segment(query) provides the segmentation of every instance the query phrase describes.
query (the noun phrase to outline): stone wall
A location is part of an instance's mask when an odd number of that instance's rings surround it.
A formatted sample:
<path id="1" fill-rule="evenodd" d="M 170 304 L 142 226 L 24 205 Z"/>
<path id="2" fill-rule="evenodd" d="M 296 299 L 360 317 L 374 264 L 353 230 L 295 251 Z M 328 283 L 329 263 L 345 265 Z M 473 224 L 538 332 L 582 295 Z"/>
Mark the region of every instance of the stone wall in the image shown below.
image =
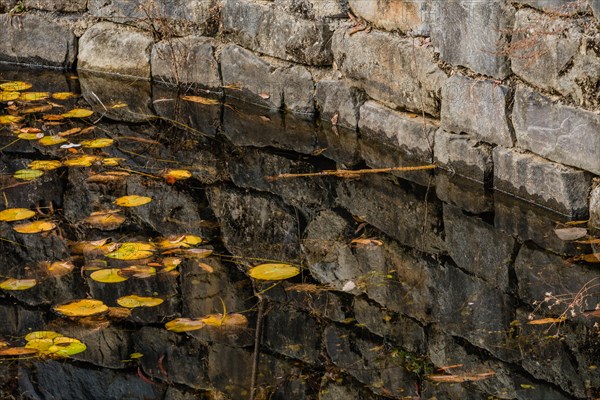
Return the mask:
<path id="1" fill-rule="evenodd" d="M 570 217 L 599 219 L 597 207 L 589 211 L 593 175 L 600 175 L 600 95 L 600 35 L 598 30 L 599 2 L 591 0 L 159 0 L 26 0 L 27 11 L 18 15 L 11 11 L 17 0 L 1 0 L 0 60 L 4 61 L 136 76 L 158 82 L 193 85 L 264 107 L 322 118 L 324 124 L 331 123 L 359 130 L 359 141 L 382 144 L 396 152 L 403 163 L 436 162 L 442 167 L 493 188 L 526 199 Z M 361 155 L 370 166 L 381 166 L 387 162 L 370 158 L 366 153 Z M 591 204 L 598 205 L 598 190 L 594 190 Z"/>

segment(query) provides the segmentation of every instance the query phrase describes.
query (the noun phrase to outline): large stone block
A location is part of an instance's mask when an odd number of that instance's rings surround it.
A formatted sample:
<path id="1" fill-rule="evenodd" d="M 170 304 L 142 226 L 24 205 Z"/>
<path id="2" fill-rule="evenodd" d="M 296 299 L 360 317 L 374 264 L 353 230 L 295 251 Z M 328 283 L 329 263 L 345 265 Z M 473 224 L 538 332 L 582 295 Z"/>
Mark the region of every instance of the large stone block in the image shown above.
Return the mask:
<path id="1" fill-rule="evenodd" d="M 494 211 L 494 200 L 485 186 L 470 179 L 465 178 L 450 172 L 437 171 L 435 177 L 435 184 L 436 196 L 443 202 L 460 208 L 472 214 L 480 214 Z"/>
<path id="2" fill-rule="evenodd" d="M 366 101 L 360 109 L 360 115 L 359 128 L 363 137 L 367 137 L 372 141 L 380 142 L 394 149 L 406 163 L 413 162 L 430 162 L 432 158 L 432 149 L 437 122 L 427 117 L 424 122 L 422 117 L 393 110 L 375 101 Z"/>
<path id="3" fill-rule="evenodd" d="M 492 150 L 490 145 L 476 141 L 469 136 L 449 133 L 440 128 L 435 134 L 434 147 L 434 159 L 436 163 L 446 167 L 453 172 L 459 175 L 470 179 L 480 183 L 490 183 L 492 176 L 493 165 L 492 156 Z"/>
<path id="4" fill-rule="evenodd" d="M 66 68 L 72 68 L 77 56 L 77 40 L 72 30 L 66 24 L 62 24 L 56 20 L 51 20 L 41 15 L 27 12 L 24 16 L 12 17 L 8 14 L 0 15 L 0 20 L 4 21 L 0 25 L 0 61 L 27 64 L 39 66 L 48 66 Z"/>
<path id="5" fill-rule="evenodd" d="M 432 44 L 439 49 L 441 60 L 451 64 L 467 67 L 478 73 L 490 76 L 499 79 L 503 79 L 511 73 L 508 59 L 503 52 L 509 40 L 514 18 L 514 9 L 504 0 L 477 1 L 467 0 L 434 1 L 435 7 L 431 30 Z"/>
<path id="6" fill-rule="evenodd" d="M 595 234 L 600 233 L 600 179 L 597 178 L 590 196 L 590 216 L 589 227 L 591 231 Z"/>
<path id="7" fill-rule="evenodd" d="M 584 1 L 578 0 L 512 0 L 513 3 L 527 5 L 554 15 L 569 16 L 578 12 L 585 11 L 586 5 Z"/>
<path id="8" fill-rule="evenodd" d="M 498 146 L 493 150 L 494 168 L 494 188 L 540 205 L 567 216 L 574 217 L 586 217 L 588 213 L 588 195 L 591 183 L 591 176 L 583 171 L 552 162 L 530 153 L 524 153 L 517 150 L 503 148 Z"/>
<path id="9" fill-rule="evenodd" d="M 229 45 L 221 51 L 221 71 L 224 86 L 237 85 L 241 86 L 241 90 L 235 89 L 225 91 L 227 95 L 236 98 L 264 107 L 278 109 L 284 107 L 292 112 L 310 114 L 315 112 L 314 97 L 314 83 L 311 74 L 304 66 L 278 62 L 260 57 L 248 50 L 236 45 Z"/>
<path id="10" fill-rule="evenodd" d="M 37 9 L 47 11 L 58 12 L 85 12 L 87 9 L 87 0 L 27 0 L 26 5 L 28 9 Z"/>
<path id="11" fill-rule="evenodd" d="M 219 15 L 219 0 L 113 0 L 109 1 L 103 0 L 88 0 L 88 7 L 90 14 L 94 17 L 112 22 L 132 24 L 145 30 L 159 33 L 165 37 L 182 36 L 193 34 L 206 35 L 215 33 L 218 27 Z"/>
<path id="12" fill-rule="evenodd" d="M 273 6 L 272 3 L 253 0 L 224 0 L 222 11 L 223 31 L 236 42 L 245 47 L 261 53 L 282 59 L 310 65 L 330 65 L 332 60 L 331 49 L 331 38 L 332 32 L 327 23 L 320 21 L 313 21 L 300 18 Z"/>
<path id="13" fill-rule="evenodd" d="M 150 61 L 150 55 L 153 43 L 152 35 L 137 29 L 108 22 L 101 22 L 88 29 L 80 39 L 79 47 L 78 68 L 84 70 L 90 70 L 98 72 L 135 76 L 141 78 L 150 79 L 151 74 Z"/>
<path id="14" fill-rule="evenodd" d="M 156 81 L 177 85 L 182 84 L 194 84 L 217 91 L 222 87 L 218 64 L 214 55 L 214 41 L 210 38 L 198 36 L 187 36 L 189 37 L 168 39 L 155 44 L 152 50 L 151 57 L 152 78 Z"/>
<path id="15" fill-rule="evenodd" d="M 335 30 L 332 47 L 336 65 L 346 77 L 355 80 L 366 92 L 372 98 L 389 104 L 393 107 L 400 107 L 413 111 L 423 111 L 428 114 L 435 116 L 439 115 L 441 87 L 446 79 L 446 75 L 434 61 L 434 53 L 432 48 L 425 46 L 419 46 L 412 38 L 402 38 L 390 33 L 375 31 L 368 33 L 361 32 L 351 36 L 346 27 Z"/>
<path id="16" fill-rule="evenodd" d="M 444 222 L 448 252 L 458 267 L 482 279 L 506 293 L 509 289 L 510 281 L 509 277 L 513 253 L 515 246 L 515 239 L 511 236 L 498 230 L 475 217 L 466 216 L 461 210 L 444 204 Z"/>
<path id="17" fill-rule="evenodd" d="M 361 89 L 352 86 L 343 80 L 323 80 L 316 83 L 316 95 L 315 95 L 317 106 L 323 119 L 330 120 L 337 114 L 337 125 L 339 125 L 354 129 L 358 128 L 358 122 L 360 118 L 360 108 L 366 99 L 364 93 Z"/>
<path id="18" fill-rule="evenodd" d="M 557 92 L 572 99 L 576 104 L 591 108 L 600 106 L 600 100 L 597 95 L 597 88 L 600 83 L 600 56 L 597 51 L 598 45 L 598 39 L 585 37 L 583 22 L 576 19 L 564 19 L 558 18 L 554 15 L 543 14 L 530 9 L 522 9 L 516 15 L 514 34 L 510 47 L 511 64 L 513 71 L 525 81 L 545 90 Z"/>
<path id="19" fill-rule="evenodd" d="M 553 103 L 550 99 L 539 94 L 530 89 L 521 86 L 517 88 L 513 113 L 513 121 L 518 145 L 555 162 L 569 165 L 589 171 L 596 174 L 600 174 L 600 116 L 595 113 L 572 107 Z"/>
<path id="20" fill-rule="evenodd" d="M 275 0 L 276 4 L 286 10 L 308 19 L 320 19 L 345 17 L 348 7 L 346 0 Z"/>
<path id="21" fill-rule="evenodd" d="M 430 0 L 393 0 L 383 1 L 361 0 L 349 0 L 348 5 L 355 14 L 377 27 L 389 31 L 400 31 L 404 33 L 416 35 L 429 35 L 429 18 L 432 6 Z"/>
<path id="22" fill-rule="evenodd" d="M 459 75 L 454 75 L 447 80 L 442 91 L 441 125 L 444 130 L 457 133 L 467 133 L 478 139 L 489 143 L 498 144 L 510 148 L 514 142 L 509 120 L 509 104 L 511 100 L 511 92 L 509 88 L 489 80 L 477 80 Z"/>

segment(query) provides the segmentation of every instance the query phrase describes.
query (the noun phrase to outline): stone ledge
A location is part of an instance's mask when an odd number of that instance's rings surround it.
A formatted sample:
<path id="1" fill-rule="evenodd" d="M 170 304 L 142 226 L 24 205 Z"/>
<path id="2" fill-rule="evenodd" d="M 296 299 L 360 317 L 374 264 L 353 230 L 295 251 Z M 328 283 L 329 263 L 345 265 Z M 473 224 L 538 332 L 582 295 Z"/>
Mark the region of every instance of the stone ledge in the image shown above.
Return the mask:
<path id="1" fill-rule="evenodd" d="M 493 150 L 494 172 L 494 189 L 511 194 L 569 217 L 586 218 L 588 213 L 588 196 L 591 183 L 591 175 L 583 171 L 552 162 L 533 154 L 521 152 L 515 149 L 508 149 L 498 146 Z"/>
<path id="2" fill-rule="evenodd" d="M 320 113 L 322 119 L 329 121 L 337 114 L 337 125 L 344 126 L 353 129 L 357 129 L 360 116 L 360 108 L 366 99 L 364 92 L 360 89 L 352 86 L 347 82 L 343 80 L 323 80 L 316 83 L 316 93 L 315 97 Z"/>
<path id="3" fill-rule="evenodd" d="M 440 128 L 435 134 L 434 149 L 434 161 L 440 165 L 448 167 L 452 172 L 480 183 L 490 183 L 492 176 L 493 165 L 492 156 L 492 150 L 490 145 L 478 142 L 469 136 L 449 133 Z"/>

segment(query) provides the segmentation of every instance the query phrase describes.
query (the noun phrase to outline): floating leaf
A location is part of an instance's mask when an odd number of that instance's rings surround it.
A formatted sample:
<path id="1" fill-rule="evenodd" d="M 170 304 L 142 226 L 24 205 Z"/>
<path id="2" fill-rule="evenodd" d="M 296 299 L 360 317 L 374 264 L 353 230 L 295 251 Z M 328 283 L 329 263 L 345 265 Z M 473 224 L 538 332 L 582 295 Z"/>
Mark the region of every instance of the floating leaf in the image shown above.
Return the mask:
<path id="1" fill-rule="evenodd" d="M 31 162 L 28 166 L 31 169 L 35 170 L 48 171 L 56 169 L 62 166 L 62 162 L 58 160 L 36 160 Z"/>
<path id="2" fill-rule="evenodd" d="M 351 241 L 351 245 L 355 247 L 364 246 L 368 247 L 375 246 L 379 246 L 383 245 L 383 242 L 379 240 L 375 239 L 363 238 L 359 238 L 361 239 L 354 239 Z"/>
<path id="3" fill-rule="evenodd" d="M 19 92 L 13 91 L 0 91 L 0 102 L 7 102 L 12 101 L 18 99 L 20 95 Z"/>
<path id="4" fill-rule="evenodd" d="M 105 172 L 107 173 L 95 174 L 90 176 L 85 180 L 89 182 L 105 184 L 118 181 L 121 181 L 130 174 L 126 172 L 117 171 Z"/>
<path id="5" fill-rule="evenodd" d="M 4 281 L 0 283 L 0 289 L 8 291 L 20 291 L 29 289 L 37 285 L 36 279 L 21 279 L 9 278 Z"/>
<path id="6" fill-rule="evenodd" d="M 180 258 L 174 257 L 167 257 L 163 259 L 164 271 L 165 272 L 171 271 L 175 269 L 182 261 Z"/>
<path id="7" fill-rule="evenodd" d="M 586 228 L 568 227 L 570 228 L 558 228 L 554 230 L 555 234 L 560 240 L 567 241 L 571 241 L 575 240 L 580 239 L 586 236 L 588 232 Z"/>
<path id="8" fill-rule="evenodd" d="M 64 165 L 68 167 L 89 167 L 95 162 L 101 159 L 101 158 L 96 156 L 90 155 L 84 155 L 77 157 L 68 159 L 63 162 L 63 166 Z"/>
<path id="9" fill-rule="evenodd" d="M 52 121 L 52 122 L 56 121 L 60 121 L 65 119 L 62 115 L 56 114 L 46 114 L 43 116 L 43 120 L 46 121 Z"/>
<path id="10" fill-rule="evenodd" d="M 240 327 L 248 325 L 248 320 L 244 315 L 240 314 L 232 313 L 234 314 L 225 314 L 225 316 L 222 314 L 211 314 L 204 317 L 200 319 L 204 324 L 208 326 L 221 327 Z"/>
<path id="11" fill-rule="evenodd" d="M 21 133 L 17 136 L 19 139 L 26 140 L 36 140 L 40 139 L 44 137 L 44 134 L 42 133 Z"/>
<path id="12" fill-rule="evenodd" d="M 528 321 L 528 324 L 534 325 L 538 325 L 551 324 L 564 322 L 567 319 L 563 317 L 559 318 L 547 318 L 534 320 Z"/>
<path id="13" fill-rule="evenodd" d="M 53 331 L 33 331 L 35 332 L 31 332 L 25 336 L 25 340 L 28 341 L 34 340 L 49 339 L 51 340 L 57 337 L 62 336 L 61 334 Z"/>
<path id="14" fill-rule="evenodd" d="M 14 178 L 28 181 L 36 179 L 43 175 L 44 173 L 43 171 L 31 169 L 23 169 L 16 171 L 13 175 Z"/>
<path id="15" fill-rule="evenodd" d="M 115 205 L 126 207 L 135 207 L 139 206 L 144 205 L 152 201 L 150 197 L 135 195 L 130 195 L 117 198 L 114 202 Z"/>
<path id="16" fill-rule="evenodd" d="M 69 92 L 57 92 L 52 94 L 52 98 L 59 100 L 66 100 L 71 98 L 77 96 L 75 93 Z"/>
<path id="17" fill-rule="evenodd" d="M 207 249 L 187 249 L 180 251 L 180 253 L 187 258 L 192 258 L 196 259 L 209 257 L 213 252 L 213 250 Z M 165 252 L 162 254 L 166 254 L 170 252 L 171 252 L 175 251 L 173 250 Z"/>
<path id="18" fill-rule="evenodd" d="M 110 107 L 109 108 L 113 109 L 124 108 L 129 106 L 125 103 L 123 102 L 117 102 L 108 106 Z"/>
<path id="19" fill-rule="evenodd" d="M 52 230 L 56 228 L 56 224 L 50 221 L 45 221 L 39 220 L 41 221 L 37 221 L 28 223 L 20 224 L 13 226 L 13 228 L 16 232 L 24 234 L 33 234 Z"/>
<path id="20" fill-rule="evenodd" d="M 212 273 L 214 272 L 214 268 L 211 266 L 205 263 L 200 262 L 196 260 L 195 260 L 198 267 L 208 273 Z"/>
<path id="21" fill-rule="evenodd" d="M 8 125 L 8 124 L 20 122 L 23 118 L 24 117 L 9 115 L 4 115 L 0 116 L 0 124 L 4 125 Z M 0 101 L 2 101 L 1 99 L 2 93 L 0 93 Z"/>
<path id="22" fill-rule="evenodd" d="M 22 114 L 41 113 L 43 113 L 49 111 L 52 109 L 52 105 L 41 105 L 39 106 L 34 106 L 25 108 L 20 110 L 21 115 Z"/>
<path id="23" fill-rule="evenodd" d="M 484 373 L 476 374 L 472 374 L 448 375 L 427 375 L 426 377 L 427 379 L 435 382 L 452 383 L 461 383 L 465 382 L 478 381 L 490 378 L 496 374 L 495 372 L 491 371 Z"/>
<path id="24" fill-rule="evenodd" d="M 191 331 L 198 330 L 204 327 L 205 323 L 200 320 L 196 319 L 184 318 L 177 318 L 177 319 L 170 321 L 165 324 L 165 328 L 170 331 L 179 333 L 182 332 L 186 332 Z"/>
<path id="25" fill-rule="evenodd" d="M 106 158 L 102 161 L 102 165 L 107 166 L 119 166 L 122 161 L 124 161 L 124 159 L 122 158 Z"/>
<path id="26" fill-rule="evenodd" d="M 61 114 L 65 118 L 85 118 L 91 116 L 93 113 L 93 111 L 88 109 L 83 109 L 77 108 L 79 109 L 74 109 L 66 113 Z"/>
<path id="27" fill-rule="evenodd" d="M 90 278 L 95 281 L 103 283 L 119 283 L 128 280 L 128 278 L 120 275 L 120 269 L 116 268 L 109 269 L 101 269 L 90 274 Z"/>
<path id="28" fill-rule="evenodd" d="M 578 255 L 571 258 L 570 260 L 574 261 L 575 262 L 579 262 L 581 261 L 589 263 L 600 263 L 600 253 L 592 253 L 590 254 Z"/>
<path id="29" fill-rule="evenodd" d="M 200 237 L 193 235 L 183 235 L 179 236 L 171 236 L 161 240 L 158 242 L 158 246 L 162 249 L 165 250 L 179 248 L 186 248 L 195 245 L 199 244 L 203 241 Z"/>
<path id="30" fill-rule="evenodd" d="M 38 351 L 36 349 L 23 347 L 11 347 L 7 348 L 4 348 L 0 349 L 0 357 L 16 357 L 31 356 L 37 354 Z"/>
<path id="31" fill-rule="evenodd" d="M 134 265 L 121 269 L 120 274 L 123 276 L 129 276 L 142 279 L 150 277 L 156 274 L 156 268 L 150 266 L 144 265 L 140 266 L 138 265 Z"/>
<path id="32" fill-rule="evenodd" d="M 106 254 L 106 258 L 107 257 L 120 260 L 135 260 L 147 258 L 153 256 L 154 247 L 152 244 L 139 242 L 126 242 L 121 244 L 117 250 Z"/>
<path id="33" fill-rule="evenodd" d="M 26 219 L 33 217 L 36 213 L 34 211 L 24 208 L 11 208 L 0 211 L 0 221 L 8 221 L 6 222 L 18 221 Z"/>
<path id="34" fill-rule="evenodd" d="M 130 359 L 138 359 L 143 357 L 144 355 L 142 353 L 136 352 L 134 353 L 132 353 L 129 355 Z"/>
<path id="35" fill-rule="evenodd" d="M 56 261 L 50 264 L 49 264 L 47 268 L 47 272 L 52 276 L 59 277 L 64 276 L 70 273 L 75 267 L 73 263 L 69 261 Z"/>
<path id="36" fill-rule="evenodd" d="M 53 309 L 57 312 L 68 317 L 82 317 L 100 314 L 106 312 L 109 308 L 102 301 L 93 299 L 83 299 L 81 300 L 74 300 L 64 304 L 55 306 Z"/>
<path id="37" fill-rule="evenodd" d="M 0 89 L 7 91 L 21 91 L 26 90 L 32 87 L 32 84 L 26 82 L 18 81 L 11 81 L 0 84 Z"/>
<path id="38" fill-rule="evenodd" d="M 202 104 L 207 105 L 215 105 L 220 104 L 219 100 L 212 99 L 200 96 L 185 95 L 180 97 L 183 98 L 181 99 L 188 101 Z"/>
<path id="39" fill-rule="evenodd" d="M 123 319 L 128 318 L 131 314 L 131 309 L 130 309 L 123 307 L 110 307 L 107 314 L 108 318 L 113 319 Z"/>
<path id="40" fill-rule="evenodd" d="M 67 142 L 67 139 L 57 135 L 53 135 L 51 136 L 45 136 L 41 138 L 38 142 L 42 145 L 47 146 L 51 146 L 61 144 Z"/>
<path id="41" fill-rule="evenodd" d="M 19 96 L 19 100 L 24 101 L 33 101 L 42 100 L 48 98 L 51 94 L 47 92 L 21 92 Z"/>
<path id="42" fill-rule="evenodd" d="M 86 148 L 101 148 L 110 146 L 114 143 L 114 139 L 104 138 L 99 138 L 97 139 L 89 140 L 85 140 L 81 142 L 81 145 Z"/>
<path id="43" fill-rule="evenodd" d="M 54 338 L 35 339 L 29 340 L 25 347 L 38 350 L 39 354 L 42 355 L 54 357 L 68 357 L 82 352 L 86 350 L 87 346 L 77 339 L 60 335 Z"/>
<path id="44" fill-rule="evenodd" d="M 145 307 L 152 307 L 157 306 L 163 303 L 164 301 L 163 299 L 154 297 L 146 297 L 134 295 L 127 295 L 129 296 L 124 296 L 117 299 L 117 302 L 120 306 L 128 308 Z"/>
<path id="45" fill-rule="evenodd" d="M 61 137 L 65 137 L 78 133 L 82 131 L 82 129 L 78 127 L 64 131 L 60 132 L 57 135 Z"/>
<path id="46" fill-rule="evenodd" d="M 117 243 L 109 243 L 107 238 L 95 241 L 91 241 L 71 242 L 70 245 L 72 254 L 79 254 L 84 255 L 87 257 L 91 257 L 97 255 L 103 255 L 112 251 L 118 248 L 119 244 Z"/>
<path id="47" fill-rule="evenodd" d="M 281 263 L 266 263 L 254 267 L 249 270 L 249 274 L 252 278 L 262 280 L 282 280 L 297 276 L 300 272 L 299 268 L 289 264 Z"/>
<path id="48" fill-rule="evenodd" d="M 173 182 L 179 180 L 183 180 L 188 179 L 192 177 L 192 173 L 190 171 L 181 169 L 169 169 L 162 174 L 162 177 L 166 179 L 169 182 Z"/>
<path id="49" fill-rule="evenodd" d="M 107 211 L 94 212 L 83 221 L 90 225 L 94 228 L 101 230 L 106 231 L 114 230 L 118 228 L 125 222 L 126 218 L 123 216 L 118 214 L 119 210 L 111 210 Z"/>

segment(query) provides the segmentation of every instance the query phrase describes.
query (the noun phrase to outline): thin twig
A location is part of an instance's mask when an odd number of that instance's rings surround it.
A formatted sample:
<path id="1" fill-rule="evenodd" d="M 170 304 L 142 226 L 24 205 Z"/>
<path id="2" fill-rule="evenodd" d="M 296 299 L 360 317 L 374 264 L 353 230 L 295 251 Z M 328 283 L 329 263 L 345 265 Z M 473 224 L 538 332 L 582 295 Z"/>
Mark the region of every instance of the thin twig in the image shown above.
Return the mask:
<path id="1" fill-rule="evenodd" d="M 263 298 L 261 294 L 258 294 L 258 311 L 255 332 L 254 350 L 252 364 L 250 395 L 249 400 L 254 400 L 255 393 L 256 389 L 256 382 L 258 366 L 258 361 L 260 349 L 260 343 L 261 327 L 263 316 L 264 309 Z"/>
<path id="2" fill-rule="evenodd" d="M 267 177 L 267 180 L 271 182 L 281 179 L 304 177 L 334 176 L 345 178 L 350 178 L 368 174 L 396 172 L 405 172 L 435 169 L 437 166 L 433 164 L 427 164 L 429 165 L 417 166 L 397 167 L 374 169 L 350 170 L 328 170 L 312 173 L 301 173 L 295 174 L 289 173 L 276 175 Z"/>

